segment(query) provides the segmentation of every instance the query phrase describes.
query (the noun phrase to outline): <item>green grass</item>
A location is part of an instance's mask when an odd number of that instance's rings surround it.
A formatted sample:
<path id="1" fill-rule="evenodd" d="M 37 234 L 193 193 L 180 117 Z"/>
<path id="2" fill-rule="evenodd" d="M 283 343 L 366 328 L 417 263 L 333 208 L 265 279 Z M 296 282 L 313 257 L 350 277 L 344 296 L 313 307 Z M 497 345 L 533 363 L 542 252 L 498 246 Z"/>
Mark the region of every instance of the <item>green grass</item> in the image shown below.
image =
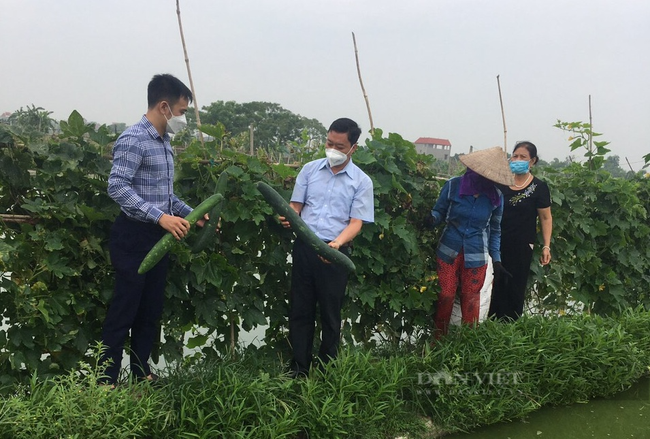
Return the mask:
<path id="1" fill-rule="evenodd" d="M 282 375 L 282 363 L 264 350 L 249 350 L 225 359 L 200 361 L 167 370 L 165 386 L 154 388 L 145 383 L 119 386 L 113 391 L 96 384 L 100 372 L 84 363 L 75 371 L 52 380 L 42 381 L 35 377 L 0 400 L 0 437 L 23 438 L 292 438 L 391 438 L 408 435 L 411 439 L 435 436 L 426 421 L 447 432 L 471 430 L 479 426 L 522 417 L 544 405 L 565 405 L 614 394 L 627 388 L 647 372 L 650 360 L 650 313 L 637 310 L 616 318 L 586 316 L 547 318 L 524 318 L 512 324 L 485 322 L 475 329 L 458 327 L 431 348 L 425 339 L 420 344 L 378 349 L 344 348 L 339 357 L 324 370 L 313 370 L 309 378 L 293 380 Z"/>

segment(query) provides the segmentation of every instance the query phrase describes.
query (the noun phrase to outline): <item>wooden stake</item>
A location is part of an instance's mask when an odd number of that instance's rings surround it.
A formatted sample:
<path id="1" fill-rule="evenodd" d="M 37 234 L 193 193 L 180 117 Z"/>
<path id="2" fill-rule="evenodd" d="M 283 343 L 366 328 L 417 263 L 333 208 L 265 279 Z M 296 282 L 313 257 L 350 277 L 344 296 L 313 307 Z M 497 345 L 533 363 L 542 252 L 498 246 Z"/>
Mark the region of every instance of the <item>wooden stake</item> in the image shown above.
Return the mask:
<path id="1" fill-rule="evenodd" d="M 234 357 L 235 355 L 235 349 L 236 345 L 235 340 L 235 318 L 231 316 L 230 327 L 230 345 L 231 353 Z"/>
<path id="2" fill-rule="evenodd" d="M 593 131 L 594 133 L 593 127 L 592 108 L 591 99 L 591 95 L 589 95 L 588 103 L 589 107 L 589 123 L 590 127 L 589 142 L 589 151 L 592 152 L 593 150 Z"/>
<path id="3" fill-rule="evenodd" d="M 371 136 L 374 136 L 374 127 L 373 120 L 369 103 L 368 97 L 364 87 L 361 74 L 357 47 L 356 40 L 354 32 L 352 32 L 353 41 L 355 54 L 356 64 L 358 75 L 359 80 L 363 95 L 366 105 L 369 118 Z"/>
<path id="4" fill-rule="evenodd" d="M 503 104 L 502 97 L 500 82 L 500 75 L 497 75 L 497 79 L 499 95 L 501 109 L 503 125 L 504 133 L 504 144 L 503 148 L 507 153 L 507 133 L 505 117 L 504 108 Z"/>
<path id="5" fill-rule="evenodd" d="M 202 147 L 204 147 L 204 141 L 202 133 L 200 129 L 201 125 L 200 117 L 199 112 L 199 107 L 195 91 L 189 62 L 189 58 L 187 52 L 182 25 L 180 9 L 179 0 L 176 0 L 176 8 L 178 19 L 180 33 L 184 55 L 186 65 L 188 73 L 189 81 L 194 103 L 195 110 L 195 114 L 199 135 L 199 139 L 201 143 Z"/>
<path id="6" fill-rule="evenodd" d="M 23 223 L 36 224 L 38 220 L 34 218 L 29 215 L 7 214 L 0 214 L 0 220 L 4 222 Z"/>
<path id="7" fill-rule="evenodd" d="M 249 126 L 249 135 L 250 145 L 249 143 L 250 149 L 250 155 L 253 156 L 254 154 L 254 125 L 251 123 Z"/>

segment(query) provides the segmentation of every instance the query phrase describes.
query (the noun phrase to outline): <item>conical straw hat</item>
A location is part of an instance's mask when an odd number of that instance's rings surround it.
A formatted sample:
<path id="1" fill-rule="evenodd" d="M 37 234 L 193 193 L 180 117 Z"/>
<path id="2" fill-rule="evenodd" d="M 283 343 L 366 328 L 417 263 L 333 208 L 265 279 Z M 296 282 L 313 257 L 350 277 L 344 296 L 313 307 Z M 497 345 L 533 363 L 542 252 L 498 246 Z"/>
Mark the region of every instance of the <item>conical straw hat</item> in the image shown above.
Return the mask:
<path id="1" fill-rule="evenodd" d="M 459 158 L 463 164 L 485 178 L 497 183 L 510 186 L 514 185 L 514 175 L 511 171 L 509 165 L 506 152 L 500 147 L 493 147 L 484 150 L 480 150 L 467 154 L 461 155 Z"/>

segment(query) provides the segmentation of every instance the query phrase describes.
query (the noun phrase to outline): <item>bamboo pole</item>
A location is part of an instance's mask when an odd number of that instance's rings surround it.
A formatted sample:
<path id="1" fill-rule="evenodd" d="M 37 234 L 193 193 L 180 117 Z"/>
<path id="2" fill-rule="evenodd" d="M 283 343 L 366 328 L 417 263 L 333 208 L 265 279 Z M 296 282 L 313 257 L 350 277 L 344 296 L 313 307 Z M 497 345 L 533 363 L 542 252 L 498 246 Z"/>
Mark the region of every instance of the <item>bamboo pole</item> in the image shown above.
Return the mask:
<path id="1" fill-rule="evenodd" d="M 504 144 L 503 148 L 507 153 L 507 132 L 504 108 L 500 83 L 500 75 L 497 75 L 497 79 L 500 103 L 502 116 L 502 120 L 504 132 Z"/>
<path id="2" fill-rule="evenodd" d="M 35 224 L 37 221 L 37 219 L 30 216 L 31 215 L 8 214 L 0 214 L 0 218 L 3 222 L 24 223 Z"/>
<path id="3" fill-rule="evenodd" d="M 374 136 L 374 125 L 370 107 L 367 93 L 363 84 L 360 68 L 356 39 L 354 32 L 352 32 L 352 35 L 354 47 L 356 66 L 358 74 L 359 81 L 362 91 L 366 106 L 369 118 L 371 136 Z"/>
<path id="4" fill-rule="evenodd" d="M 250 155 L 253 156 L 254 154 L 254 125 L 251 123 L 249 126 L 249 141 Z"/>
<path id="5" fill-rule="evenodd" d="M 195 114 L 199 135 L 199 139 L 203 148 L 205 147 L 204 142 L 203 135 L 200 129 L 201 125 L 199 110 L 199 105 L 197 99 L 192 77 L 190 66 L 189 59 L 187 52 L 183 29 L 182 24 L 180 8 L 179 0 L 176 0 L 176 9 L 178 20 L 180 33 L 184 55 L 184 57 L 188 73 L 189 81 L 194 103 Z"/>
<path id="6" fill-rule="evenodd" d="M 589 152 L 593 152 L 593 150 L 594 144 L 593 146 L 594 138 L 594 121 L 591 112 L 591 95 L 589 95 Z M 588 160 L 591 162 L 591 159 Z"/>
<path id="7" fill-rule="evenodd" d="M 236 346 L 235 339 L 235 321 L 234 317 L 231 316 L 230 327 L 230 345 L 231 353 L 234 357 L 236 355 L 236 351 L 235 350 Z"/>

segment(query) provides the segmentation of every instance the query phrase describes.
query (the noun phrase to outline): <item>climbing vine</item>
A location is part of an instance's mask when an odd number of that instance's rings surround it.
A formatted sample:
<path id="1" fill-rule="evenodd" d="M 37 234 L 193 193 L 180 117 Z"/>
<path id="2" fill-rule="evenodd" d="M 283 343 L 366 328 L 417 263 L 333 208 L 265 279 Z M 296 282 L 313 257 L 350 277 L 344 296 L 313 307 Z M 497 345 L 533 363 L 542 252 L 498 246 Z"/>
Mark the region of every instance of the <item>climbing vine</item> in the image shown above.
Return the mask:
<path id="1" fill-rule="evenodd" d="M 35 371 L 44 377 L 74 368 L 100 338 L 101 327 L 112 292 L 113 278 L 107 247 L 110 227 L 119 209 L 106 193 L 111 146 L 115 139 L 106 128 L 87 124 L 75 111 L 60 125 L 62 133 L 34 139 L 0 125 L 0 308 L 4 325 L 0 330 L 0 382 L 6 383 Z M 219 237 L 213 246 L 199 253 L 191 253 L 192 236 L 172 249 L 161 341 L 155 353 L 171 360 L 182 358 L 183 347 L 198 348 L 202 355 L 221 355 L 238 340 L 240 331 L 265 326 L 264 342 L 273 347 L 286 348 L 287 315 L 292 232 L 281 228 L 272 209 L 258 193 L 254 183 L 263 179 L 288 199 L 301 163 L 322 156 L 322 150 L 295 147 L 299 161 L 294 164 L 277 164 L 262 153 L 252 156 L 237 152 L 219 125 L 202 127 L 215 139 L 202 146 L 196 141 L 177 154 L 176 193 L 194 206 L 214 193 L 218 178 L 225 172 L 228 178 Z M 372 177 L 375 190 L 375 223 L 366 225 L 354 242 L 353 257 L 357 270 L 351 277 L 344 309 L 344 339 L 361 343 L 391 342 L 428 333 L 438 289 L 433 255 L 440 231 L 429 228 L 424 221 L 437 197 L 441 181 L 435 176 L 432 158 L 417 154 L 412 143 L 393 133 L 386 135 L 379 129 L 355 154 L 353 160 Z M 577 166 L 543 175 L 552 189 L 554 222 L 553 263 L 546 269 L 534 266 L 531 274 L 539 311 L 567 310 L 577 303 L 594 313 L 610 314 L 632 305 L 650 306 L 647 289 L 650 282 L 650 233 L 647 217 L 650 188 L 648 179 L 623 180 Z"/>

